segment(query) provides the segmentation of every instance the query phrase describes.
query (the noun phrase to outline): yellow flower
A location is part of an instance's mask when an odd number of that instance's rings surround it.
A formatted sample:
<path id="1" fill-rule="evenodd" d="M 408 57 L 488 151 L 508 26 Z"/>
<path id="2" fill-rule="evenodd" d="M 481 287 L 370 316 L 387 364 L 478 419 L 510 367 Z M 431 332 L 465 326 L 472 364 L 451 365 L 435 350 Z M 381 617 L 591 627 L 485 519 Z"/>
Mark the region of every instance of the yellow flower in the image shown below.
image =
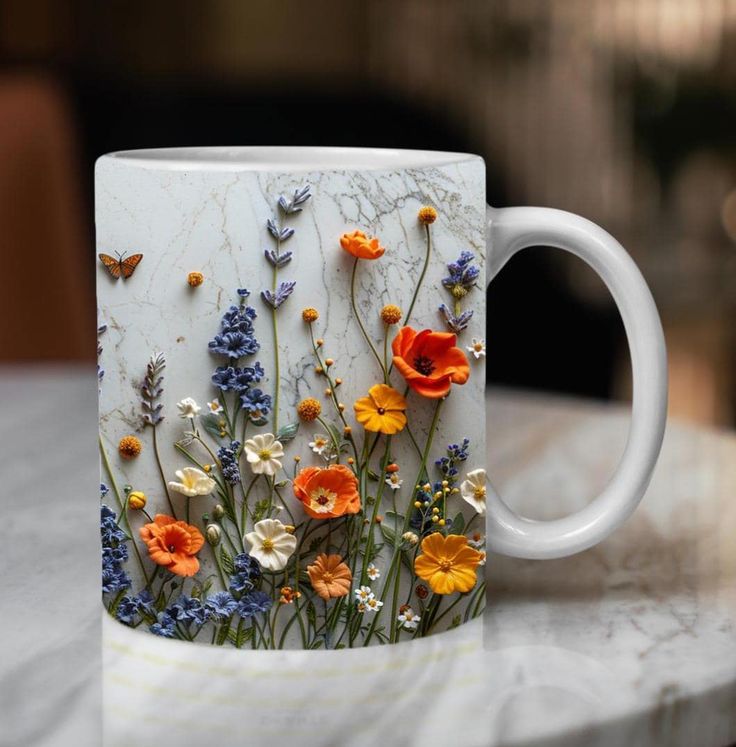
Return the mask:
<path id="1" fill-rule="evenodd" d="M 391 435 L 398 433 L 405 427 L 407 420 L 404 412 L 407 406 L 405 398 L 393 388 L 385 384 L 375 384 L 369 391 L 369 396 L 357 400 L 354 404 L 356 419 L 363 425 L 366 430 Z"/>
<path id="2" fill-rule="evenodd" d="M 419 222 L 425 225 L 431 224 L 435 222 L 438 216 L 436 209 L 430 206 L 424 206 L 419 210 L 418 214 L 418 218 Z"/>
<path id="3" fill-rule="evenodd" d="M 398 324 L 402 317 L 402 310 L 397 305 L 391 304 L 386 304 L 381 310 L 380 315 L 383 322 L 387 325 L 391 325 Z"/>
<path id="4" fill-rule="evenodd" d="M 297 413 L 300 419 L 304 421 L 309 422 L 316 420 L 321 413 L 321 405 L 319 401 L 313 398 L 306 398 L 299 403 L 297 407 Z"/>
<path id="5" fill-rule="evenodd" d="M 302 317 L 303 321 L 307 323 L 311 323 L 315 321 L 319 318 L 319 313 L 314 307 L 308 307 L 302 310 Z"/>
<path id="6" fill-rule="evenodd" d="M 128 497 L 128 505 L 130 509 L 136 510 L 140 510 L 144 508 L 146 504 L 146 497 L 144 493 L 140 491 L 131 491 Z"/>
<path id="7" fill-rule="evenodd" d="M 200 286 L 204 281 L 204 275 L 200 272 L 194 271 L 189 273 L 187 277 L 187 281 L 190 287 L 194 288 Z"/>
<path id="8" fill-rule="evenodd" d="M 131 435 L 127 435 L 120 439 L 118 446 L 118 450 L 121 457 L 125 459 L 132 459 L 136 457 L 141 453 L 142 447 L 141 441 L 135 436 Z"/>
<path id="9" fill-rule="evenodd" d="M 439 531 L 426 536 L 421 545 L 422 554 L 416 558 L 414 565 L 416 575 L 428 583 L 432 590 L 438 594 L 451 594 L 455 592 L 469 592 L 476 584 L 476 570 L 482 559 L 481 553 L 468 546 L 467 536 L 459 535 L 443 536 Z"/>

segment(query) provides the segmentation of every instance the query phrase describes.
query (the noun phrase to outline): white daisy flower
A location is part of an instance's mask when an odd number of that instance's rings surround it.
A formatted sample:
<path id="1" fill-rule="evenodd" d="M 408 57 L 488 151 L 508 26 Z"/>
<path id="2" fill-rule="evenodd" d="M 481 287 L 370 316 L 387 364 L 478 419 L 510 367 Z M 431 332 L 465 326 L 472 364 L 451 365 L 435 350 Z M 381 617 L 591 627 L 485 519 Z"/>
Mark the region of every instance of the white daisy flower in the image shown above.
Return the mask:
<path id="1" fill-rule="evenodd" d="M 201 410 L 201 408 L 192 397 L 187 397 L 178 402 L 176 406 L 179 410 L 179 417 L 187 419 L 196 417 Z"/>
<path id="2" fill-rule="evenodd" d="M 486 345 L 485 340 L 477 338 L 472 338 L 472 344 L 466 348 L 469 352 L 473 354 L 474 358 L 477 360 L 482 357 L 486 357 Z"/>
<path id="3" fill-rule="evenodd" d="M 329 437 L 322 434 L 314 434 L 313 441 L 308 444 L 313 452 L 321 456 L 325 456 L 325 452 L 329 452 L 331 444 Z"/>
<path id="4" fill-rule="evenodd" d="M 396 490 L 400 488 L 403 482 L 400 478 L 398 472 L 394 472 L 387 477 L 385 481 L 386 483 L 391 489 Z"/>
<path id="5" fill-rule="evenodd" d="M 479 549 L 485 546 L 485 536 L 481 532 L 477 531 L 468 537 L 468 544 L 475 549 Z"/>
<path id="6" fill-rule="evenodd" d="M 212 414 L 219 414 L 223 412 L 223 408 L 218 399 L 216 398 L 211 401 L 206 403 L 208 411 Z"/>
<path id="7" fill-rule="evenodd" d="M 263 474 L 273 477 L 282 465 L 280 460 L 284 455 L 283 445 L 270 433 L 256 435 L 245 441 L 244 446 L 246 457 L 254 474 Z"/>
<path id="8" fill-rule="evenodd" d="M 461 494 L 464 500 L 470 504 L 479 514 L 484 515 L 486 510 L 486 494 L 487 490 L 486 485 L 487 478 L 485 469 L 477 469 L 467 473 L 465 480 L 461 483 L 460 488 Z"/>
<path id="9" fill-rule="evenodd" d="M 415 613 L 411 606 L 405 605 L 400 608 L 398 617 L 397 618 L 398 622 L 407 630 L 416 630 L 421 617 Z"/>
<path id="10" fill-rule="evenodd" d="M 249 554 L 254 557 L 264 569 L 271 571 L 280 571 L 284 569 L 290 557 L 295 551 L 297 544 L 297 539 L 294 535 L 287 532 L 284 525 L 277 519 L 264 519 L 254 524 L 254 531 L 245 535 L 244 539 L 251 545 Z"/>
<path id="11" fill-rule="evenodd" d="M 376 612 L 383 606 L 383 602 L 379 600 L 372 595 L 371 597 L 365 601 L 365 605 L 368 611 L 372 611 Z"/>
<path id="12" fill-rule="evenodd" d="M 357 589 L 355 589 L 355 593 L 356 597 L 359 602 L 365 602 L 375 596 L 369 586 L 361 586 Z"/>
<path id="13" fill-rule="evenodd" d="M 367 568 L 366 574 L 371 581 L 375 581 L 375 580 L 379 579 L 381 574 L 379 569 L 375 565 L 374 563 L 370 563 Z"/>
<path id="14" fill-rule="evenodd" d="M 356 608 L 358 612 L 362 614 L 366 612 L 367 611 L 367 607 L 365 603 L 363 602 L 358 602 Z"/>
<path id="15" fill-rule="evenodd" d="M 211 494 L 216 485 L 215 481 L 200 469 L 192 467 L 187 467 L 181 470 L 176 470 L 175 475 L 179 481 L 172 481 L 168 482 L 168 487 L 174 491 L 189 497 L 205 495 Z"/>

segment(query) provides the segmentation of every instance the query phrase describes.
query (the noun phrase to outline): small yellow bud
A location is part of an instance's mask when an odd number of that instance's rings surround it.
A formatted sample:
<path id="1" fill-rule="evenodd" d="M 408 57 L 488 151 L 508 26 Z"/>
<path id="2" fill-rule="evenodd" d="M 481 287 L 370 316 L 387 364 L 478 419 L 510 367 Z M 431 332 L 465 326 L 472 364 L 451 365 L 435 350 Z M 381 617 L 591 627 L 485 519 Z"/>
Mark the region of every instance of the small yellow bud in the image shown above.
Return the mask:
<path id="1" fill-rule="evenodd" d="M 446 520 L 444 519 L 440 519 L 438 523 L 441 526 L 445 526 L 446 524 Z"/>
<path id="2" fill-rule="evenodd" d="M 136 510 L 140 510 L 144 508 L 146 504 L 147 499 L 144 493 L 140 491 L 131 491 L 128 496 L 128 505 L 131 509 Z"/>
<path id="3" fill-rule="evenodd" d="M 294 462 L 298 463 L 301 461 L 301 457 L 298 455 L 293 456 Z"/>
<path id="4" fill-rule="evenodd" d="M 332 395 L 332 389 L 330 388 L 326 388 L 324 391 L 325 396 L 329 396 L 328 397 Z"/>
<path id="5" fill-rule="evenodd" d="M 187 274 L 187 282 L 190 287 L 194 288 L 200 286 L 204 281 L 204 275 L 200 272 L 194 271 Z"/>
<path id="6" fill-rule="evenodd" d="M 326 358 L 325 361 L 325 365 L 328 367 L 332 366 L 334 363 L 334 359 L 330 358 Z"/>
<path id="7" fill-rule="evenodd" d="M 344 412 L 345 408 L 345 405 L 342 403 L 338 403 L 338 408 L 340 412 Z"/>
<path id="8" fill-rule="evenodd" d="M 393 304 L 388 304 L 381 309 L 380 316 L 383 322 L 388 326 L 400 323 L 403 313 L 401 308 Z"/>
<path id="9" fill-rule="evenodd" d="M 455 495 L 460 493 L 460 489 L 456 487 L 455 487 L 451 489 L 451 494 Z"/>
<path id="10" fill-rule="evenodd" d="M 315 321 L 319 318 L 319 313 L 314 307 L 308 307 L 302 310 L 302 317 L 303 321 L 307 323 L 311 323 Z"/>
<path id="11" fill-rule="evenodd" d="M 418 509 L 422 507 L 422 503 L 419 501 L 415 501 L 414 503 L 414 507 Z"/>
<path id="12" fill-rule="evenodd" d="M 435 506 L 436 507 L 433 507 L 432 511 L 434 514 L 438 514 L 439 512 L 439 508 Z"/>
<path id="13" fill-rule="evenodd" d="M 208 464 L 204 464 L 203 467 L 203 471 L 207 473 L 208 473 L 211 471 L 212 467 L 212 465 Z"/>
<path id="14" fill-rule="evenodd" d="M 442 483 L 441 482 L 443 488 L 447 488 L 449 486 L 449 482 L 447 480 L 443 480 Z"/>
<path id="15" fill-rule="evenodd" d="M 335 386 L 340 386 L 343 382 L 344 381 L 340 378 L 336 378 L 335 381 Z"/>
<path id="16" fill-rule="evenodd" d="M 437 500 L 442 498 L 443 496 L 443 495 L 442 491 L 438 491 L 434 494 L 434 498 L 437 499 Z"/>
<path id="17" fill-rule="evenodd" d="M 433 515 L 432 517 L 432 521 L 433 523 L 437 523 L 439 522 L 439 518 L 437 515 Z"/>
<path id="18" fill-rule="evenodd" d="M 317 347 L 321 347 L 324 343 L 324 341 L 322 338 L 318 338 L 315 343 Z"/>
<path id="19" fill-rule="evenodd" d="M 314 370 L 317 375 L 320 375 L 324 373 L 324 369 L 320 366 L 316 366 Z"/>
<path id="20" fill-rule="evenodd" d="M 420 223 L 424 225 L 428 225 L 434 223 L 438 217 L 437 210 L 430 206 L 423 206 L 418 212 L 418 219 Z"/>
<path id="21" fill-rule="evenodd" d="M 295 530 L 295 526 L 291 525 L 284 525 L 284 531 L 285 531 L 289 534 L 294 534 Z"/>
<path id="22" fill-rule="evenodd" d="M 354 458 L 352 457 L 348 457 L 347 462 L 349 465 L 353 465 L 355 462 Z"/>
<path id="23" fill-rule="evenodd" d="M 349 426 L 345 426 L 343 430 L 343 432 L 344 436 L 349 437 L 351 436 L 352 432 L 352 428 Z"/>

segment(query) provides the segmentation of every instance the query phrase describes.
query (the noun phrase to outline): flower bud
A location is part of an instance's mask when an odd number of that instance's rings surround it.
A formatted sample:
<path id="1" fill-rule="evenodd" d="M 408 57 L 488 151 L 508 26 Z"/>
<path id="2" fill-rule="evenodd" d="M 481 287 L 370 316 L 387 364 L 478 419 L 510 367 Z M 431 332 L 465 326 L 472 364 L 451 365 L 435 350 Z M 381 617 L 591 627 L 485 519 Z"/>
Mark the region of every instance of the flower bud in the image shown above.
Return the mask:
<path id="1" fill-rule="evenodd" d="M 225 515 L 225 511 L 224 507 L 220 504 L 216 504 L 212 512 L 213 518 L 216 520 L 220 520 Z"/>
<path id="2" fill-rule="evenodd" d="M 208 542 L 212 547 L 216 546 L 220 543 L 221 537 L 221 530 L 219 526 L 215 524 L 208 524 L 206 528 L 206 537 Z"/>
<path id="3" fill-rule="evenodd" d="M 145 494 L 140 491 L 131 491 L 128 495 L 128 507 L 134 510 L 139 510 L 143 509 L 146 505 L 147 500 Z"/>

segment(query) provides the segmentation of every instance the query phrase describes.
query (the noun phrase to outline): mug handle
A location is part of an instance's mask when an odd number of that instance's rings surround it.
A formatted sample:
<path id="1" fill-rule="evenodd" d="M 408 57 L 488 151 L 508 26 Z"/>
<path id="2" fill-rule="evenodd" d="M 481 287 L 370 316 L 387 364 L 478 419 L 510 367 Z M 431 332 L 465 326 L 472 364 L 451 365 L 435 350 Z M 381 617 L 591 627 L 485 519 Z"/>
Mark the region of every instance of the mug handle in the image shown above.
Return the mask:
<path id="1" fill-rule="evenodd" d="M 632 362 L 633 398 L 631 422 L 626 447 L 615 473 L 603 491 L 587 506 L 567 517 L 549 521 L 537 521 L 520 516 L 510 509 L 489 484 L 487 507 L 487 539 L 489 548 L 504 555 L 533 559 L 547 559 L 571 555 L 597 544 L 623 523 L 638 505 L 649 483 L 663 440 L 667 406 L 667 368 L 665 342 L 661 324 L 651 293 L 633 260 L 614 238 L 594 223 L 568 212 L 548 208 L 520 207 L 497 209 L 487 207 L 488 275 L 489 283 L 515 253 L 530 246 L 550 246 L 566 250 L 581 258 L 596 271 L 611 292 L 624 324 Z"/>

